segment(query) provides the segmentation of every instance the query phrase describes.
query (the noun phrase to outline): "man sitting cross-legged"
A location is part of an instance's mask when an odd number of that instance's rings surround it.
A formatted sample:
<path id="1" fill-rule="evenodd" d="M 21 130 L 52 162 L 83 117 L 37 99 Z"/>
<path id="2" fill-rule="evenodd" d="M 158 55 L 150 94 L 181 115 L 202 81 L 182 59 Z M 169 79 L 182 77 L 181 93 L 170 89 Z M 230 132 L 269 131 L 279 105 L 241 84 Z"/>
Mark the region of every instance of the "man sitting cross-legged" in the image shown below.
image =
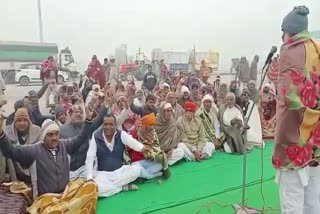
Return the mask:
<path id="1" fill-rule="evenodd" d="M 145 147 L 148 152 L 144 153 L 133 151 L 134 150 L 128 146 L 128 151 L 130 158 L 134 165 L 140 166 L 141 170 L 140 178 L 151 179 L 162 175 L 166 180 L 170 175 L 166 153 L 161 149 L 159 139 L 154 127 L 156 123 L 156 116 L 152 113 L 145 116 L 141 120 L 141 124 L 138 129 L 134 130 L 131 135 L 142 143 Z"/>
<path id="2" fill-rule="evenodd" d="M 136 151 L 142 152 L 146 151 L 143 145 L 125 132 L 123 131 L 116 130 L 116 119 L 114 115 L 107 114 L 104 118 L 103 123 L 103 127 L 99 129 L 94 133 L 89 145 L 86 162 L 87 178 L 89 180 L 93 180 L 97 183 L 99 192 L 99 197 L 108 197 L 117 193 L 123 190 L 137 190 L 138 186 L 130 184 L 130 183 L 136 180 L 140 175 L 141 171 L 139 166 L 123 165 L 124 161 L 124 154 L 126 146 L 128 146 Z M 96 161 L 97 172 L 95 172 L 94 163 Z"/>
<path id="3" fill-rule="evenodd" d="M 215 150 L 215 145 L 207 139 L 207 136 L 202 122 L 200 118 L 194 115 L 197 109 L 196 103 L 191 102 L 186 102 L 184 106 L 185 112 L 183 116 L 178 119 L 177 124 L 180 130 L 181 138 L 181 142 L 184 142 L 178 144 L 178 148 L 184 149 L 184 155 L 185 159 L 189 160 L 193 160 L 200 161 L 204 159 L 210 158 Z"/>

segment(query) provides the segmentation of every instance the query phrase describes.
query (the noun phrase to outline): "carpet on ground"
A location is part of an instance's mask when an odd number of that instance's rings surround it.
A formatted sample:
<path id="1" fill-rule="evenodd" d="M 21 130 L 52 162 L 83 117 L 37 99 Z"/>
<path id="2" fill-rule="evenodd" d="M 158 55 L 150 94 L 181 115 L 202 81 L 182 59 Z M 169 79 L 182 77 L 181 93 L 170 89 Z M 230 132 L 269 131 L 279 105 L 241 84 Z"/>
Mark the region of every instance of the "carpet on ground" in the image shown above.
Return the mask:
<path id="1" fill-rule="evenodd" d="M 133 192 L 123 192 L 108 198 L 103 198 L 99 199 L 97 207 L 97 214 L 111 213 L 114 214 L 140 214 L 144 213 L 165 214 L 176 214 L 215 213 L 222 214 L 234 213 L 234 209 L 230 206 L 226 207 L 219 207 L 215 202 L 224 205 L 237 203 L 241 202 L 243 170 L 243 155 L 232 155 L 221 152 L 216 152 L 211 159 L 200 162 L 189 162 L 183 161 L 171 167 L 171 177 L 160 184 L 155 179 L 147 181 L 142 184 L 138 184 L 140 190 Z M 265 200 L 265 208 L 270 207 L 277 209 L 279 208 L 278 188 L 274 181 L 275 171 L 271 163 L 271 159 L 273 144 L 267 142 L 265 150 L 255 149 L 247 155 L 247 169 L 246 196 L 249 207 L 254 207 L 261 210 L 263 206 L 263 199 L 261 195 L 261 186 L 262 160 L 264 173 L 262 187 Z M 210 210 L 205 205 L 211 203 Z M 266 213 L 280 213 L 275 211 L 265 212 Z"/>

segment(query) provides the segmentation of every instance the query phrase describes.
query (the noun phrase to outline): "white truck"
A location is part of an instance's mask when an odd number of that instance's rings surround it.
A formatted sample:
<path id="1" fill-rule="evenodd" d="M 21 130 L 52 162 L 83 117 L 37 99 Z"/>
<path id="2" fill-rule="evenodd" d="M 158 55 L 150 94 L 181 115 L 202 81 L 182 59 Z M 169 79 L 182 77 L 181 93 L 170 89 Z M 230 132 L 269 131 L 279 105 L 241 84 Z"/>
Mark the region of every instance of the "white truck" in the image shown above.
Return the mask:
<path id="1" fill-rule="evenodd" d="M 163 51 L 159 48 L 156 48 L 152 50 L 152 61 L 155 65 L 159 65 L 159 63 L 163 58 L 166 65 L 167 64 L 171 74 L 170 73 L 171 77 L 176 72 L 184 71 L 189 71 L 189 54 L 188 52 L 180 51 Z M 158 74 L 157 72 L 154 72 L 158 75 L 159 71 L 158 70 Z"/>
<path id="2" fill-rule="evenodd" d="M 58 63 L 59 67 L 59 73 L 58 73 L 60 81 L 66 81 L 77 77 L 79 73 L 77 70 L 77 65 L 75 62 L 71 52 L 68 48 L 63 49 L 59 52 L 57 44 L 53 43 L 43 43 L 21 42 L 16 42 L 0 41 L 0 67 L 1 73 L 4 77 L 6 83 L 13 83 L 16 81 L 23 85 L 27 85 L 33 82 L 41 82 L 40 77 L 40 66 L 42 62 L 48 58 L 48 56 L 53 56 Z M 21 73 L 17 75 L 19 78 L 15 78 L 17 72 Z M 28 69 L 29 67 L 35 68 L 33 69 Z M 23 73 L 27 69 L 29 70 L 23 74 Z"/>

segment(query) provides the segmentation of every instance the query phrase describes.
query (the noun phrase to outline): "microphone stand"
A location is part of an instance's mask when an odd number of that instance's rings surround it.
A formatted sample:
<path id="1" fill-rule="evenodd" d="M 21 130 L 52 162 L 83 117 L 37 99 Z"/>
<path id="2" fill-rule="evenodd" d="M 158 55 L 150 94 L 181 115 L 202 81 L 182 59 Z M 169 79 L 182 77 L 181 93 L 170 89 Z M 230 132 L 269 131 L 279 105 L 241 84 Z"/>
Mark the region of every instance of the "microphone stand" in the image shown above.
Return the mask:
<path id="1" fill-rule="evenodd" d="M 257 211 L 246 207 L 245 204 L 245 198 L 246 190 L 245 192 L 246 184 L 246 171 L 247 163 L 246 165 L 247 159 L 247 136 L 243 137 L 244 141 L 244 148 L 243 159 L 243 175 L 242 194 L 242 200 L 241 205 L 236 204 L 232 206 L 236 209 L 236 213 L 239 214 L 253 214 L 258 213 Z M 265 80 L 267 73 L 268 70 L 271 63 L 271 60 L 269 60 L 265 65 L 262 70 L 262 77 L 259 88 L 258 87 L 258 92 L 255 97 L 253 104 L 251 107 L 248 117 L 244 122 L 245 124 L 245 126 L 247 126 L 253 111 L 253 109 L 257 100 L 259 96 L 259 92 L 261 91 L 263 83 Z M 244 134 L 246 134 L 246 130 L 245 129 Z"/>

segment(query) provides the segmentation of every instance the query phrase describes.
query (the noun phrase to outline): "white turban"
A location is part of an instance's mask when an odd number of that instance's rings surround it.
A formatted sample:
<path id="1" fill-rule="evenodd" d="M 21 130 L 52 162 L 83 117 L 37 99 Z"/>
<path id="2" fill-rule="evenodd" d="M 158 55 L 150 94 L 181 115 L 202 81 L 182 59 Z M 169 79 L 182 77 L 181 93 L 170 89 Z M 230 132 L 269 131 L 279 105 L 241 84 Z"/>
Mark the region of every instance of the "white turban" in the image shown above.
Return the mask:
<path id="1" fill-rule="evenodd" d="M 53 121 L 49 119 L 47 119 L 43 122 L 42 126 L 41 130 L 42 130 L 41 140 L 43 141 L 48 133 L 56 131 L 60 131 L 60 129 L 58 125 Z"/>
<path id="2" fill-rule="evenodd" d="M 187 88 L 189 87 L 183 86 L 181 88 L 181 92 L 183 95 L 186 91 L 189 95 L 190 94 L 190 90 Z"/>
<path id="3" fill-rule="evenodd" d="M 164 106 L 164 110 L 169 109 L 167 108 L 172 108 L 172 105 L 169 103 L 165 103 Z"/>
<path id="4" fill-rule="evenodd" d="M 161 89 L 164 89 L 166 87 L 170 88 L 170 85 L 168 83 L 164 82 L 161 87 Z"/>
<path id="5" fill-rule="evenodd" d="M 95 83 L 92 87 L 92 91 L 95 91 L 97 88 L 100 92 L 100 85 L 96 84 Z"/>
<path id="6" fill-rule="evenodd" d="M 271 84 L 267 83 L 263 86 L 269 88 L 269 89 L 273 89 L 272 88 Z"/>
<path id="7" fill-rule="evenodd" d="M 203 97 L 202 102 L 202 107 L 203 105 L 206 100 L 210 100 L 212 103 L 212 107 L 216 112 L 217 114 L 218 110 L 218 109 L 215 103 L 214 104 L 214 100 L 212 96 L 213 95 L 207 94 Z"/>
<path id="8" fill-rule="evenodd" d="M 228 92 L 226 96 L 227 97 L 231 97 L 235 99 L 236 97 L 234 93 L 232 92 Z"/>
<path id="9" fill-rule="evenodd" d="M 209 94 L 207 94 L 203 97 L 202 102 L 202 103 L 207 100 L 210 100 L 213 104 L 214 100 L 213 97 Z"/>

